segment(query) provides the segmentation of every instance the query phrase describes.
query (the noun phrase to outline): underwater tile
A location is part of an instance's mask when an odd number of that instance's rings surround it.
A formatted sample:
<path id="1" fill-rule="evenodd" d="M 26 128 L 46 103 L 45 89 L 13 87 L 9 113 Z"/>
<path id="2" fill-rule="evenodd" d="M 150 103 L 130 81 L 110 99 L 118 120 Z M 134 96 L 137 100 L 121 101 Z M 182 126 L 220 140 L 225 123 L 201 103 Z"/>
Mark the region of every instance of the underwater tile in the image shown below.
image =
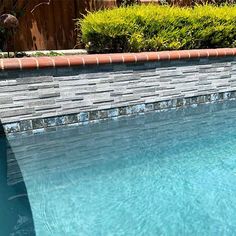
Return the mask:
<path id="1" fill-rule="evenodd" d="M 211 94 L 207 94 L 209 95 L 205 95 L 205 102 L 211 102 Z"/>
<path id="2" fill-rule="evenodd" d="M 129 106 L 129 109 L 131 109 L 127 112 L 130 114 L 135 114 L 140 113 L 145 111 L 145 104 L 138 104 L 140 105 L 135 105 Z"/>
<path id="3" fill-rule="evenodd" d="M 20 126 L 18 122 L 14 123 L 12 123 L 4 125 L 4 129 L 6 133 L 15 133 L 20 131 Z"/>
<path id="4" fill-rule="evenodd" d="M 145 104 L 138 104 L 140 105 L 136 105 L 136 109 L 137 113 L 141 113 L 145 112 Z"/>
<path id="5" fill-rule="evenodd" d="M 176 107 L 182 107 L 183 105 L 183 98 L 178 98 L 177 101 Z"/>
<path id="6" fill-rule="evenodd" d="M 97 111 L 90 111 L 89 114 L 89 120 L 98 120 L 99 118 L 99 112 Z"/>
<path id="7" fill-rule="evenodd" d="M 160 109 L 164 109 L 168 108 L 169 100 L 167 101 L 161 101 L 160 104 Z"/>
<path id="8" fill-rule="evenodd" d="M 177 99 L 173 99 L 171 102 L 172 104 L 172 108 L 178 107 L 177 106 Z"/>
<path id="9" fill-rule="evenodd" d="M 40 129 L 44 127 L 44 120 L 41 118 L 37 118 L 39 119 L 33 119 L 32 122 L 33 129 Z"/>
<path id="10" fill-rule="evenodd" d="M 117 109 L 120 111 L 119 112 L 119 116 L 127 115 L 127 107 L 121 107 Z"/>
<path id="11" fill-rule="evenodd" d="M 145 104 L 145 111 L 150 112 L 148 111 L 153 111 L 154 109 L 154 104 L 152 103 L 148 104 Z"/>
<path id="12" fill-rule="evenodd" d="M 65 125 L 67 122 L 67 117 L 65 116 L 59 116 L 57 117 L 56 118 L 56 126 Z"/>
<path id="13" fill-rule="evenodd" d="M 106 110 L 100 110 L 99 113 L 99 117 L 100 119 L 104 119 L 108 118 L 108 111 Z"/>
<path id="14" fill-rule="evenodd" d="M 127 106 L 126 109 L 126 114 L 129 115 L 133 114 L 132 111 L 133 113 L 132 106 Z"/>
<path id="15" fill-rule="evenodd" d="M 187 98 L 185 98 L 185 105 L 187 106 L 191 105 L 191 98 L 189 97 Z"/>
<path id="16" fill-rule="evenodd" d="M 230 99 L 235 98 L 236 98 L 236 91 L 231 91 L 230 94 Z"/>
<path id="17" fill-rule="evenodd" d="M 119 115 L 119 111 L 118 108 L 112 108 L 114 109 L 109 109 L 108 112 L 108 116 L 109 118 L 113 117 L 117 117 Z"/>
<path id="18" fill-rule="evenodd" d="M 56 118 L 55 117 L 52 117 L 48 118 L 44 118 L 44 123 L 46 127 L 51 127 L 56 126 Z"/>
<path id="19" fill-rule="evenodd" d="M 219 99 L 218 94 L 219 93 L 215 93 L 211 94 L 211 101 L 214 102 L 218 100 Z"/>
<path id="20" fill-rule="evenodd" d="M 198 97 L 196 96 L 192 97 L 190 99 L 190 105 L 197 104 L 198 102 Z"/>
<path id="21" fill-rule="evenodd" d="M 205 96 L 203 95 L 201 95 L 197 97 L 197 103 L 199 104 L 200 103 L 204 103 L 205 101 Z"/>
<path id="22" fill-rule="evenodd" d="M 159 104 L 162 102 L 156 102 L 152 105 L 154 105 L 154 110 L 160 110 L 161 109 L 161 105 Z"/>
<path id="23" fill-rule="evenodd" d="M 224 93 L 222 92 L 218 94 L 218 98 L 219 100 L 223 100 L 224 98 Z"/>
<path id="24" fill-rule="evenodd" d="M 68 118 L 66 118 L 67 122 L 67 124 L 71 124 L 78 123 L 78 116 L 74 114 L 75 115 L 69 115 L 65 116 Z"/>
<path id="25" fill-rule="evenodd" d="M 85 122 L 89 120 L 89 112 L 82 112 L 78 115 L 79 119 L 77 119 L 81 122 Z"/>
<path id="26" fill-rule="evenodd" d="M 224 92 L 223 97 L 223 99 L 227 100 L 230 99 L 231 95 L 231 92 Z"/>
<path id="27" fill-rule="evenodd" d="M 20 131 L 25 131 L 32 130 L 33 129 L 32 122 L 31 120 L 24 120 L 20 121 Z"/>

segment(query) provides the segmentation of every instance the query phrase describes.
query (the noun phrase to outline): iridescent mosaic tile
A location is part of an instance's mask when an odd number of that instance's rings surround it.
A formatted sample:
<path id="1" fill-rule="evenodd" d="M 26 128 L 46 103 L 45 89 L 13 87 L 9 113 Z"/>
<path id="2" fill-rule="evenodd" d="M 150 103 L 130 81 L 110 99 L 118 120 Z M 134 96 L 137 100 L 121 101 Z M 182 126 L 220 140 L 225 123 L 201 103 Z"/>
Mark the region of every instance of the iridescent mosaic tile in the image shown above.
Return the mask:
<path id="1" fill-rule="evenodd" d="M 51 118 L 46 118 L 44 119 L 44 123 L 47 128 L 50 127 L 56 126 L 56 118 L 58 117 L 49 117 Z"/>
<path id="2" fill-rule="evenodd" d="M 211 94 L 211 101 L 213 102 L 219 100 L 219 94 L 217 93 L 213 93 L 215 94 Z"/>
<path id="3" fill-rule="evenodd" d="M 205 102 L 208 103 L 206 102 L 211 102 L 211 95 L 209 94 L 210 95 L 205 95 Z"/>
<path id="4" fill-rule="evenodd" d="M 111 108 L 113 109 L 109 109 L 108 112 L 108 118 L 118 117 L 117 116 L 119 115 L 119 111 L 118 108 Z"/>
<path id="5" fill-rule="evenodd" d="M 32 125 L 34 130 L 37 129 L 44 128 L 44 120 L 39 118 L 37 119 L 33 119 L 32 121 Z"/>
<path id="6" fill-rule="evenodd" d="M 89 114 L 89 120 L 92 120 L 90 121 L 94 120 L 98 120 L 99 118 L 99 111 L 90 111 Z"/>
<path id="7" fill-rule="evenodd" d="M 180 107 L 184 106 L 184 98 L 178 98 L 177 100 L 176 107 Z"/>
<path id="8" fill-rule="evenodd" d="M 13 123 L 4 125 L 4 129 L 6 133 L 13 133 L 20 132 L 20 126 L 18 122 L 17 123 Z"/>
<path id="9" fill-rule="evenodd" d="M 230 99 L 231 94 L 229 93 L 231 92 L 227 92 L 223 93 L 223 99 L 226 100 Z"/>
<path id="10" fill-rule="evenodd" d="M 139 105 L 135 105 L 135 112 L 138 113 L 144 113 L 145 111 L 145 104 L 141 104 Z"/>
<path id="11" fill-rule="evenodd" d="M 223 92 L 218 94 L 218 98 L 219 100 L 223 100 L 224 98 L 224 93 Z"/>
<path id="12" fill-rule="evenodd" d="M 65 116 L 67 117 L 67 124 L 71 124 L 78 123 L 78 116 L 73 114 L 74 115 L 69 115 Z"/>
<path id="13" fill-rule="evenodd" d="M 145 110 L 146 112 L 150 112 L 154 110 L 154 104 L 150 103 L 152 104 L 145 104 Z"/>
<path id="14" fill-rule="evenodd" d="M 106 110 L 101 110 L 99 113 L 99 118 L 102 119 L 107 119 L 108 117 L 108 111 Z M 120 113 L 119 114 L 120 116 Z"/>
<path id="15" fill-rule="evenodd" d="M 119 116 L 122 116 L 127 115 L 127 107 L 120 107 L 119 110 Z"/>
<path id="16" fill-rule="evenodd" d="M 89 112 L 80 112 L 82 113 L 78 114 L 79 120 L 78 118 L 79 122 L 84 122 L 89 121 Z"/>
<path id="17" fill-rule="evenodd" d="M 67 124 L 67 117 L 65 116 L 58 116 L 60 117 L 56 117 L 56 126 L 58 126 Z"/>
<path id="18" fill-rule="evenodd" d="M 31 120 L 24 120 L 20 121 L 20 131 L 25 131 L 32 130 L 33 129 L 32 122 Z"/>

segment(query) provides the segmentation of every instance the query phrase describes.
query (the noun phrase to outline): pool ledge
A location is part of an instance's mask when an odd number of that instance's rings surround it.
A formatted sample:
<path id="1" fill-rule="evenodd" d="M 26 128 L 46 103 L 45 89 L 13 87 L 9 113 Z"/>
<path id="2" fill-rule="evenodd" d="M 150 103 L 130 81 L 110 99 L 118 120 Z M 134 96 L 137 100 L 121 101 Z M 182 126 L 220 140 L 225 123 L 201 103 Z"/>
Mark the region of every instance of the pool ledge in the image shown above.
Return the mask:
<path id="1" fill-rule="evenodd" d="M 99 65 L 114 64 L 139 63 L 147 62 L 179 60 L 184 59 L 193 59 L 202 58 L 217 57 L 236 56 L 236 48 L 221 48 L 217 49 L 210 49 L 188 50 L 167 51 L 157 52 L 128 53 L 106 54 L 83 55 L 75 56 L 68 56 L 46 57 L 15 58 L 7 59 L 0 59 L 0 71 L 15 70 L 40 69 L 49 68 L 74 67 L 95 66 Z"/>

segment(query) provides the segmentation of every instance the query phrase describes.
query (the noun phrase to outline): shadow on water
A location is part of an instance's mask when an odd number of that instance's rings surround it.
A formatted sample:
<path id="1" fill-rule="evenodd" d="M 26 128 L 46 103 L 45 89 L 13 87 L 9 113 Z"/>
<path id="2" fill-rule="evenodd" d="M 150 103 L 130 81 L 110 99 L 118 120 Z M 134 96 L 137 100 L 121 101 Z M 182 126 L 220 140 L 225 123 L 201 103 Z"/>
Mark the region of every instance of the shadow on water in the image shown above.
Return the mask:
<path id="1" fill-rule="evenodd" d="M 0 235 L 9 236 L 35 236 L 34 224 L 26 187 L 22 177 L 21 180 L 13 184 L 8 178 L 8 174 L 9 168 L 15 168 L 16 173 L 19 173 L 19 167 L 10 146 L 4 131 L 2 124 L 0 120 L 0 206 Z M 11 152 L 10 159 L 10 163 L 8 155 Z"/>

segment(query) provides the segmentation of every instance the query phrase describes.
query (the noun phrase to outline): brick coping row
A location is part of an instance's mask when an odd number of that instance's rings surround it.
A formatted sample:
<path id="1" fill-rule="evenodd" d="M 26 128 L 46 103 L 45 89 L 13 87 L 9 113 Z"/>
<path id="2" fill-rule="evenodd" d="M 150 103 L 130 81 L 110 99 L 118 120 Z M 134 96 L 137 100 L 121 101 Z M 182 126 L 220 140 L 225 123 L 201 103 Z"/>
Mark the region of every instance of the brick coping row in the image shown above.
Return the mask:
<path id="1" fill-rule="evenodd" d="M 155 52 L 129 53 L 105 54 L 84 55 L 72 56 L 43 57 L 18 58 L 4 59 L 0 59 L 0 71 L 15 70 L 38 69 L 50 68 L 71 67 L 79 67 L 95 65 L 117 64 L 130 63 L 151 62 L 169 60 L 191 59 L 202 58 L 215 57 L 236 56 L 236 48 L 221 48 L 219 49 L 210 49 L 188 50 L 169 51 Z"/>

